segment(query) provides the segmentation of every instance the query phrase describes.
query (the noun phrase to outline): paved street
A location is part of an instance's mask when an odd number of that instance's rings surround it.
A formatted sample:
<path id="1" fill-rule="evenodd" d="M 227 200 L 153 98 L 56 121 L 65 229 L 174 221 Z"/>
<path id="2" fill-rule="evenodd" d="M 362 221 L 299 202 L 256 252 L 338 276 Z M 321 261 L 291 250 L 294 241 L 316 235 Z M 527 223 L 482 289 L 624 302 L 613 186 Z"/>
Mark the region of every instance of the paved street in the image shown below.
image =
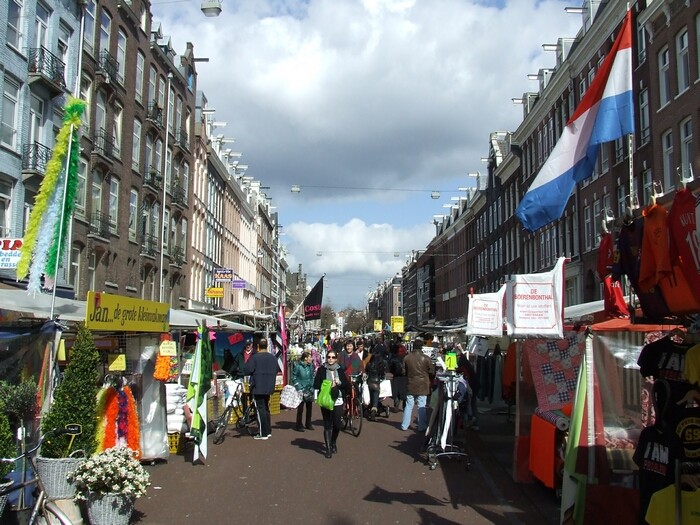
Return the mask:
<path id="1" fill-rule="evenodd" d="M 436 470 L 431 471 L 420 455 L 423 438 L 412 431 L 402 432 L 399 427 L 401 413 L 392 413 L 389 419 L 380 418 L 374 423 L 366 421 L 358 439 L 343 431 L 338 440 L 339 453 L 329 460 L 322 454 L 322 435 L 319 408 L 314 406 L 316 430 L 299 433 L 293 430 L 295 412 L 285 411 L 273 417 L 273 437 L 267 441 L 257 441 L 231 428 L 223 444 L 210 446 L 207 465 L 192 465 L 190 449 L 185 456 L 172 455 L 168 461 L 149 466 L 153 482 L 146 496 L 138 500 L 132 522 L 152 525 L 190 523 L 332 524 L 339 525 L 379 524 L 523 524 L 552 525 L 558 523 L 558 503 L 553 493 L 538 485 L 513 484 L 508 468 L 512 447 L 512 427 L 503 414 L 482 414 L 480 432 L 466 432 L 467 449 L 470 454 L 471 467 L 468 471 L 466 461 L 444 458 Z"/>

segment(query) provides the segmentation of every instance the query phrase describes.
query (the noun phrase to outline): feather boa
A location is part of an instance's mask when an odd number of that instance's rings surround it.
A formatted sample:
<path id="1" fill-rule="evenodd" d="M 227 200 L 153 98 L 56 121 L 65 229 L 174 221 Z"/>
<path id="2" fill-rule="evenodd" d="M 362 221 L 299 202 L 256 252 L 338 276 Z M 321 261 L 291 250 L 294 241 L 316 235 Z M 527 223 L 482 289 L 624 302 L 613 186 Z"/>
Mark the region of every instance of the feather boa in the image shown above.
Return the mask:
<path id="1" fill-rule="evenodd" d="M 85 108 L 85 102 L 78 99 L 70 98 L 65 108 L 63 125 L 57 135 L 55 144 L 31 212 L 20 253 L 16 274 L 18 280 L 24 279 L 29 272 L 30 263 L 37 267 L 32 269 L 33 275 L 29 289 L 35 292 L 40 290 L 40 278 L 43 273 L 50 277 L 55 277 L 55 257 L 53 268 L 47 265 L 51 251 L 58 251 L 58 237 L 56 233 L 59 216 L 66 225 L 70 219 L 70 215 L 60 212 L 63 201 L 63 187 L 67 176 L 69 181 L 68 188 L 72 185 L 71 179 L 76 180 L 71 190 L 74 198 L 77 182 L 77 173 L 79 154 L 79 130 L 81 123 L 81 117 Z M 63 166 L 67 155 L 69 160 L 67 173 Z M 72 197 L 70 204 L 71 210 L 75 203 Z M 64 228 L 62 237 L 66 235 L 68 228 Z M 71 152 L 67 150 L 72 139 Z"/>
<path id="2" fill-rule="evenodd" d="M 114 447 L 119 444 L 125 445 L 136 453 L 137 459 L 141 457 L 140 438 L 140 429 L 136 402 L 130 387 L 126 386 L 118 391 L 113 387 L 109 386 L 102 389 L 98 395 L 98 424 L 96 437 L 98 444 L 97 451 L 103 451 Z"/>

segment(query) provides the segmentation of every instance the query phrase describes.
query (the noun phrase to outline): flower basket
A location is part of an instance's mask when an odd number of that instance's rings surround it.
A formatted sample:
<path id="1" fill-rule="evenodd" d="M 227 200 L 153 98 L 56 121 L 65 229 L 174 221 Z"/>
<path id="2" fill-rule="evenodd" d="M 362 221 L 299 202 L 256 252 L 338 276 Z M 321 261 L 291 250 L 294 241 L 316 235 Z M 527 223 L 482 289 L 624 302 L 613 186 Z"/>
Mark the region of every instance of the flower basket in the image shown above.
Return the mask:
<path id="1" fill-rule="evenodd" d="M 36 458 L 37 469 L 40 477 L 44 485 L 47 496 L 51 499 L 66 499 L 73 498 L 76 493 L 76 488 L 74 484 L 70 483 L 67 479 L 68 474 L 72 473 L 84 460 L 84 458 L 46 458 L 40 456 Z"/>
<path id="2" fill-rule="evenodd" d="M 3 496 L 0 496 L 0 516 L 2 516 L 5 507 L 8 499 L 9 494 L 8 496 L 7 494 Z M 13 481 L 10 481 L 12 480 L 0 483 L 0 492 L 10 487 L 13 483 Z"/>
<path id="3" fill-rule="evenodd" d="M 116 493 L 108 493 L 104 494 L 100 493 L 88 492 L 87 497 L 87 509 L 89 521 L 91 525 L 128 525 L 134 508 L 134 497 Z"/>

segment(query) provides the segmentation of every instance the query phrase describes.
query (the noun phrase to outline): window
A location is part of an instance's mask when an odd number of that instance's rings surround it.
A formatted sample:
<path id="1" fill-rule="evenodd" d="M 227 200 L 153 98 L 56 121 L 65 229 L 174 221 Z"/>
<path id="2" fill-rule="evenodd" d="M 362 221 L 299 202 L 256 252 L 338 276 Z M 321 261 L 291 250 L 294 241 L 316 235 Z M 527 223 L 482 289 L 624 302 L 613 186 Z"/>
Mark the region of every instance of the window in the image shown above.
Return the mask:
<path id="1" fill-rule="evenodd" d="M 88 0 L 84 13 L 84 39 L 83 46 L 84 50 L 91 54 L 94 54 L 94 45 L 96 25 L 96 0 Z"/>
<path id="2" fill-rule="evenodd" d="M 677 69 L 678 91 L 679 95 L 681 93 L 690 87 L 690 60 L 689 51 L 688 32 L 686 28 L 676 36 L 676 65 Z"/>
<path id="3" fill-rule="evenodd" d="M 60 23 L 59 30 L 57 40 L 57 47 L 59 59 L 65 64 L 67 64 L 69 55 L 70 41 L 72 33 L 71 29 L 62 23 Z"/>
<path id="4" fill-rule="evenodd" d="M 139 120 L 134 120 L 132 142 L 132 168 L 136 171 L 140 171 L 140 161 L 141 141 L 142 125 Z"/>
<path id="5" fill-rule="evenodd" d="M 5 76 L 3 97 L 2 116 L 0 135 L 0 143 L 13 148 L 17 147 L 16 130 L 19 121 L 18 120 L 19 94 L 20 88 L 19 83 Z"/>
<path id="6" fill-rule="evenodd" d="M 135 241 L 137 237 L 138 211 L 138 189 L 132 188 L 130 192 L 129 209 L 129 230 L 128 232 L 130 241 Z"/>
<path id="7" fill-rule="evenodd" d="M 186 196 L 187 196 L 189 184 L 189 165 L 185 162 L 182 167 L 181 187 L 185 195 Z"/>
<path id="8" fill-rule="evenodd" d="M 88 167 L 88 162 L 81 157 L 79 164 L 78 173 L 78 179 L 75 197 L 75 213 L 83 216 L 85 215 L 86 199 L 86 190 Z"/>
<path id="9" fill-rule="evenodd" d="M 662 134 L 662 154 L 663 176 L 663 185 L 664 191 L 669 191 L 673 186 L 672 182 L 673 180 L 674 167 L 673 162 L 673 133 L 671 129 Z"/>
<path id="10" fill-rule="evenodd" d="M 80 272 L 80 263 L 81 249 L 77 246 L 73 246 L 71 249 L 70 272 L 69 277 L 69 284 L 73 287 L 75 298 L 80 296 L 79 280 Z"/>
<path id="11" fill-rule="evenodd" d="M 92 87 L 90 79 L 83 79 L 81 83 L 81 92 L 80 96 L 86 103 L 84 112 L 82 116 L 83 127 L 85 132 L 90 131 L 90 122 L 92 95 Z"/>
<path id="12" fill-rule="evenodd" d="M 170 88 L 168 96 L 168 110 L 167 114 L 168 124 L 168 130 L 173 134 L 176 127 L 174 120 L 175 96 L 174 89 Z"/>
<path id="13" fill-rule="evenodd" d="M 20 0 L 9 0 L 8 12 L 6 43 L 19 51 L 22 47 L 22 38 L 21 21 L 23 18 L 23 2 Z"/>
<path id="14" fill-rule="evenodd" d="M 604 143 L 600 145 L 600 158 L 601 174 L 604 174 L 608 172 L 610 166 L 609 157 L 609 143 Z"/>
<path id="15" fill-rule="evenodd" d="M 659 89 L 659 103 L 661 108 L 670 102 L 671 98 L 670 69 L 669 50 L 666 45 L 658 54 Z"/>
<path id="16" fill-rule="evenodd" d="M 119 192 L 120 182 L 116 177 L 112 176 L 110 177 L 109 202 L 109 223 L 110 231 L 115 234 L 117 233 L 118 221 L 119 197 Z"/>
<path id="17" fill-rule="evenodd" d="M 156 99 L 156 84 L 157 74 L 155 66 L 151 66 L 149 72 L 148 97 L 149 103 L 153 103 Z"/>
<path id="18" fill-rule="evenodd" d="M 153 159 L 152 166 L 161 173 L 161 176 L 165 176 L 162 172 L 163 148 L 163 142 L 159 137 L 156 141 L 154 150 L 153 155 Z"/>
<path id="19" fill-rule="evenodd" d="M 182 122 L 182 118 L 183 102 L 182 98 L 178 95 L 176 102 L 176 108 L 174 124 L 173 128 L 176 133 L 179 130 L 183 127 Z"/>
<path id="20" fill-rule="evenodd" d="M 12 191 L 12 186 L 10 182 L 4 180 L 0 180 L 0 235 L 9 236 L 13 235 L 13 233 L 10 227 L 10 215 Z M 19 236 L 24 232 L 14 232 L 15 236 Z"/>
<path id="21" fill-rule="evenodd" d="M 169 191 L 171 191 L 172 177 L 172 150 L 169 148 L 166 152 L 165 163 L 166 161 L 165 167 L 165 171 L 164 178 L 165 188 Z"/>
<path id="22" fill-rule="evenodd" d="M 600 231 L 601 223 L 603 216 L 600 200 L 596 200 L 593 204 L 593 218 L 594 216 L 593 230 L 592 245 L 595 245 Z"/>
<path id="23" fill-rule="evenodd" d="M 110 47 L 111 29 L 111 25 L 112 21 L 110 15 L 103 9 L 101 14 L 100 25 L 100 34 L 99 47 L 100 51 L 105 51 L 109 52 Z"/>
<path id="24" fill-rule="evenodd" d="M 95 290 L 96 286 L 96 280 L 95 271 L 97 263 L 97 257 L 95 253 L 91 253 L 88 257 L 87 280 L 88 290 Z"/>
<path id="25" fill-rule="evenodd" d="M 680 123 L 680 164 L 681 172 L 684 178 L 689 178 L 691 171 L 691 165 L 693 158 L 693 132 L 692 121 L 690 117 L 687 118 Z"/>
<path id="26" fill-rule="evenodd" d="M 141 104 L 143 101 L 144 76 L 145 70 L 145 57 L 143 53 L 139 51 L 136 58 L 136 66 L 135 89 L 135 100 Z"/>
<path id="27" fill-rule="evenodd" d="M 650 121 L 649 98 L 648 90 L 645 88 L 640 91 L 639 96 L 639 105 L 640 109 L 639 114 L 640 126 L 640 137 L 641 145 L 647 144 L 650 140 Z"/>
<path id="28" fill-rule="evenodd" d="M 121 107 L 118 106 L 114 108 L 114 112 L 112 126 L 113 143 L 115 148 L 114 157 L 119 156 L 121 147 L 122 139 L 122 118 L 123 112 Z"/>
<path id="29" fill-rule="evenodd" d="M 120 83 L 124 84 L 125 74 L 126 61 L 127 45 L 127 36 L 125 32 L 120 29 L 118 33 L 117 44 L 117 54 L 116 58 L 118 63 L 118 69 L 119 79 Z"/>
<path id="30" fill-rule="evenodd" d="M 638 60 L 638 64 L 643 64 L 646 60 L 646 32 L 643 24 L 637 22 L 637 44 Z"/>
<path id="31" fill-rule="evenodd" d="M 96 96 L 95 119 L 95 129 L 98 131 L 105 130 L 106 122 L 106 103 L 104 94 L 100 91 L 98 91 Z"/>
<path id="32" fill-rule="evenodd" d="M 166 86 L 165 88 L 166 81 L 165 77 L 161 75 L 159 78 L 158 89 L 158 104 L 160 108 L 165 109 L 165 92 Z"/>
<path id="33" fill-rule="evenodd" d="M 91 210 L 94 217 L 96 213 L 100 213 L 102 208 L 102 181 L 101 174 L 95 170 L 92 175 L 92 181 L 91 204 Z"/>
<path id="34" fill-rule="evenodd" d="M 37 48 L 47 48 L 47 37 L 50 13 L 48 9 L 40 3 L 37 3 L 36 8 L 36 33 L 35 44 Z"/>
<path id="35" fill-rule="evenodd" d="M 585 236 L 585 249 L 589 251 L 592 247 L 593 232 L 592 215 L 592 211 L 591 206 L 586 206 L 584 209 Z"/>
<path id="36" fill-rule="evenodd" d="M 626 204 L 625 200 L 626 196 L 625 184 L 620 184 L 618 180 L 618 184 L 616 188 L 616 200 L 617 204 L 616 217 L 622 217 L 626 211 Z"/>
<path id="37" fill-rule="evenodd" d="M 651 170 L 647 169 L 642 172 L 643 196 L 643 203 L 649 203 L 653 194 L 653 183 L 652 174 Z"/>

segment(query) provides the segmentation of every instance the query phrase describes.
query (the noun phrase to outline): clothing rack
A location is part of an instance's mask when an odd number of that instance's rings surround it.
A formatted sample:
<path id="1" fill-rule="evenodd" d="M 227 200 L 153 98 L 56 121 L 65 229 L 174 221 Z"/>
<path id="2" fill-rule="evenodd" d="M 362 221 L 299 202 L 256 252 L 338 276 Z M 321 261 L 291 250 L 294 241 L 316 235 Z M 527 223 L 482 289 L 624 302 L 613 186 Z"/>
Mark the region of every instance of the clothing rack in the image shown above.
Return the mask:
<path id="1" fill-rule="evenodd" d="M 700 462 L 687 462 L 677 462 L 675 472 L 675 521 L 676 525 L 683 525 L 682 520 L 682 479 L 683 475 L 695 475 L 700 474 Z"/>
<path id="2" fill-rule="evenodd" d="M 426 431 L 426 448 L 430 470 L 434 470 L 437 466 L 440 457 L 463 458 L 467 458 L 467 471 L 470 467 L 469 456 L 461 447 L 454 444 L 454 433 L 458 414 L 457 403 L 458 387 L 457 389 L 458 375 L 453 370 L 437 376 L 440 386 L 434 394 L 438 394 L 438 400 L 436 408 L 431 415 L 430 423 Z"/>

